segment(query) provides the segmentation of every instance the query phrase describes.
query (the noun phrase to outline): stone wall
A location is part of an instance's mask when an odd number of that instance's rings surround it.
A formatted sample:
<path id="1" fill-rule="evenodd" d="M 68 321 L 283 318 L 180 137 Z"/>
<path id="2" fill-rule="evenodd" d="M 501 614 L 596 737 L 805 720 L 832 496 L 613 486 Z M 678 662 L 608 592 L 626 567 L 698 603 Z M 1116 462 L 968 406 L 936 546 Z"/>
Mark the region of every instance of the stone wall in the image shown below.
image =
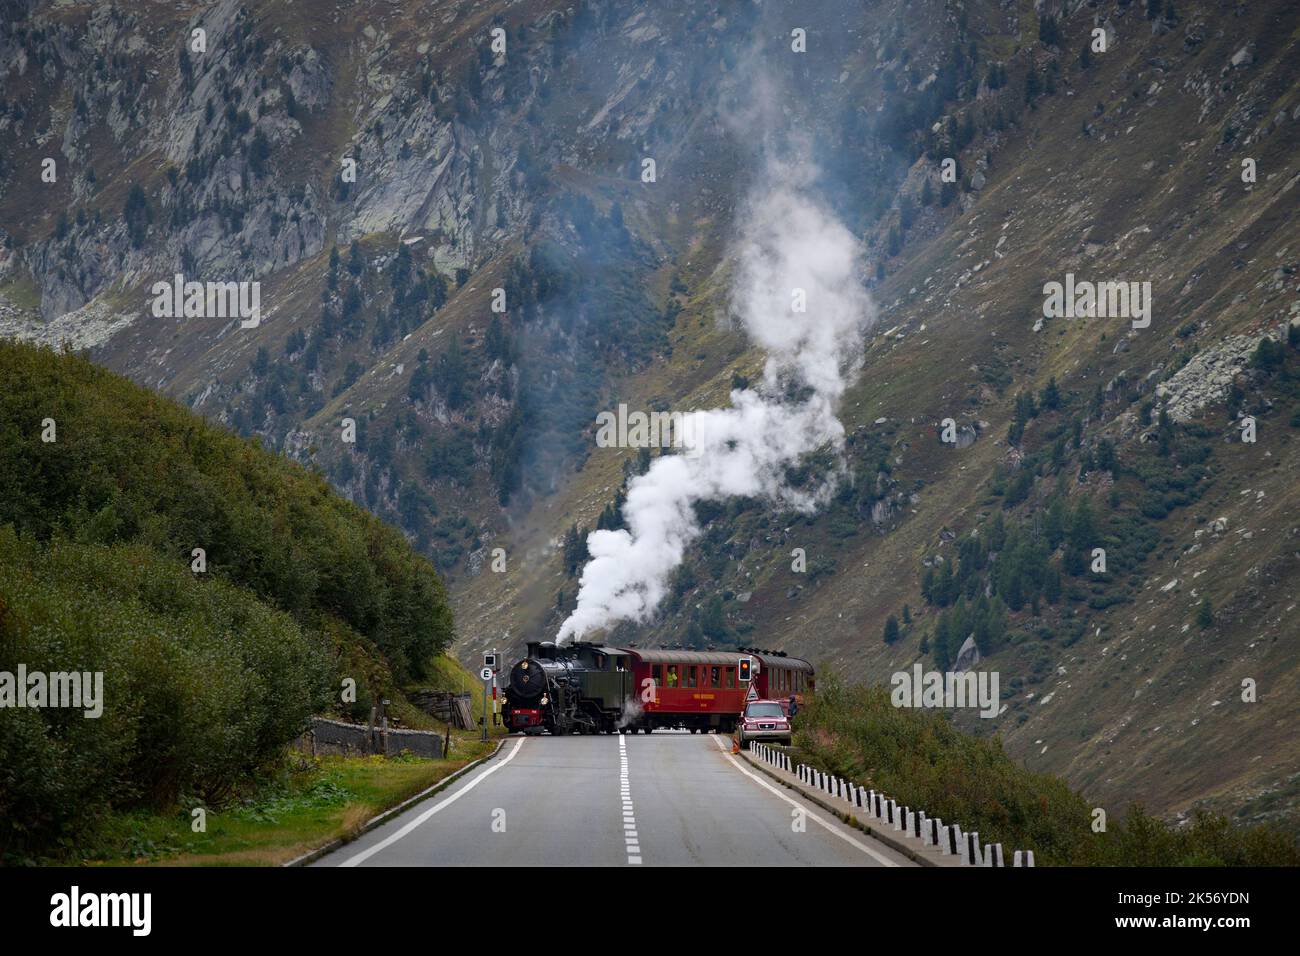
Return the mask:
<path id="1" fill-rule="evenodd" d="M 376 726 L 373 731 L 369 726 L 316 717 L 312 719 L 310 729 L 298 739 L 297 746 L 304 751 L 314 754 L 340 754 L 347 755 L 381 753 L 387 756 L 396 756 L 404 752 L 417 756 L 437 759 L 443 756 L 444 739 L 440 732 L 390 728 L 383 732 Z"/>

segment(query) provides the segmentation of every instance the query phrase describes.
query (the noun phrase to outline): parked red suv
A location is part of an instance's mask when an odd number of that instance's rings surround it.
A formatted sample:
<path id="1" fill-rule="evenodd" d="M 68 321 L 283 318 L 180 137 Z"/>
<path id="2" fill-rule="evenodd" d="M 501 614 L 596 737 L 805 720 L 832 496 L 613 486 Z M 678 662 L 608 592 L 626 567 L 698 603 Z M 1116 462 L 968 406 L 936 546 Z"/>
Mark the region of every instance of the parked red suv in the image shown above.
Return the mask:
<path id="1" fill-rule="evenodd" d="M 741 748 L 747 748 L 751 741 L 772 742 L 788 746 L 791 744 L 791 724 L 782 702 L 773 700 L 754 700 L 747 703 L 738 726 L 738 741 Z"/>

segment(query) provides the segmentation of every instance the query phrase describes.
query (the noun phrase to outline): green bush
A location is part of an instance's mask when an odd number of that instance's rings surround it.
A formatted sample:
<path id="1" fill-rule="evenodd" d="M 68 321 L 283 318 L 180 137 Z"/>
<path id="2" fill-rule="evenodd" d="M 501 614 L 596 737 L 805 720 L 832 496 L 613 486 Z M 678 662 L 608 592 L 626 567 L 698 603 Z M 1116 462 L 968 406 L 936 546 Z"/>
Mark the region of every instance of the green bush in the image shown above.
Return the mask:
<path id="1" fill-rule="evenodd" d="M 41 851 L 89 826 L 103 809 L 128 806 L 166 806 L 185 793 L 213 803 L 227 797 L 240 782 L 275 756 L 329 700 L 331 662 L 327 640 L 303 629 L 291 615 L 269 608 L 244 589 L 216 579 L 203 581 L 177 562 L 165 560 L 140 545 L 80 543 L 58 537 L 47 545 L 0 525 L 0 671 L 78 671 L 103 673 L 103 716 L 88 719 L 83 709 L 0 709 L 0 855 Z"/>

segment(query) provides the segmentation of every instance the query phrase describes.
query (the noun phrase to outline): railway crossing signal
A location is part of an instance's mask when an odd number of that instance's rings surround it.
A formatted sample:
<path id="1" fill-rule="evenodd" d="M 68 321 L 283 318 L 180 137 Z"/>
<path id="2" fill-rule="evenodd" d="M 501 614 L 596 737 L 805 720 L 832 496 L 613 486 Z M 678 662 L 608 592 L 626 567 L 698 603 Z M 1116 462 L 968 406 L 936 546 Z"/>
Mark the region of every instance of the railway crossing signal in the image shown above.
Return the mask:
<path id="1" fill-rule="evenodd" d="M 739 660 L 739 680 L 742 682 L 748 682 L 751 678 L 751 669 L 752 659 L 749 657 L 741 657 Z"/>
<path id="2" fill-rule="evenodd" d="M 488 739 L 488 687 L 492 687 L 493 709 L 493 722 L 496 723 L 497 691 L 495 679 L 498 659 L 498 654 L 494 651 L 485 653 L 483 658 L 484 664 L 479 673 L 483 683 L 483 715 L 481 719 L 482 727 L 482 739 L 485 743 Z"/>

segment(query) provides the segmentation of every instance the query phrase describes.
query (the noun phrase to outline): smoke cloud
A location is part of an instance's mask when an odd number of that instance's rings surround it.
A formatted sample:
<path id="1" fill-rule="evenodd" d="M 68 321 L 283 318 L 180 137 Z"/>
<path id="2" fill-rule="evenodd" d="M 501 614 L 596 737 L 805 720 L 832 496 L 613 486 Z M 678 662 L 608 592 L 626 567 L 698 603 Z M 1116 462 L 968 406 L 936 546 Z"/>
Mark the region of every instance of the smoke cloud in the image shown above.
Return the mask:
<path id="1" fill-rule="evenodd" d="M 576 608 L 561 626 L 556 639 L 561 643 L 624 621 L 648 621 L 665 595 L 671 575 L 700 531 L 693 509 L 695 502 L 741 496 L 761 498 L 801 511 L 814 510 L 833 490 L 837 475 L 810 490 L 790 488 L 785 480 L 786 469 L 804 455 L 824 448 L 841 451 L 845 433 L 835 414 L 841 398 L 860 368 L 864 334 L 876 315 L 862 283 L 861 249 L 856 239 L 814 195 L 815 167 L 799 157 L 771 161 L 741 211 L 737 241 L 730 253 L 736 264 L 730 293 L 731 305 L 750 338 L 768 353 L 762 386 L 731 391 L 732 407 L 688 412 L 687 434 L 695 439 L 688 454 L 660 455 L 646 473 L 631 480 L 622 513 L 627 529 L 593 531 L 587 541 L 591 559 L 582 572 Z M 801 292 L 807 305 L 803 312 L 795 308 Z"/>

